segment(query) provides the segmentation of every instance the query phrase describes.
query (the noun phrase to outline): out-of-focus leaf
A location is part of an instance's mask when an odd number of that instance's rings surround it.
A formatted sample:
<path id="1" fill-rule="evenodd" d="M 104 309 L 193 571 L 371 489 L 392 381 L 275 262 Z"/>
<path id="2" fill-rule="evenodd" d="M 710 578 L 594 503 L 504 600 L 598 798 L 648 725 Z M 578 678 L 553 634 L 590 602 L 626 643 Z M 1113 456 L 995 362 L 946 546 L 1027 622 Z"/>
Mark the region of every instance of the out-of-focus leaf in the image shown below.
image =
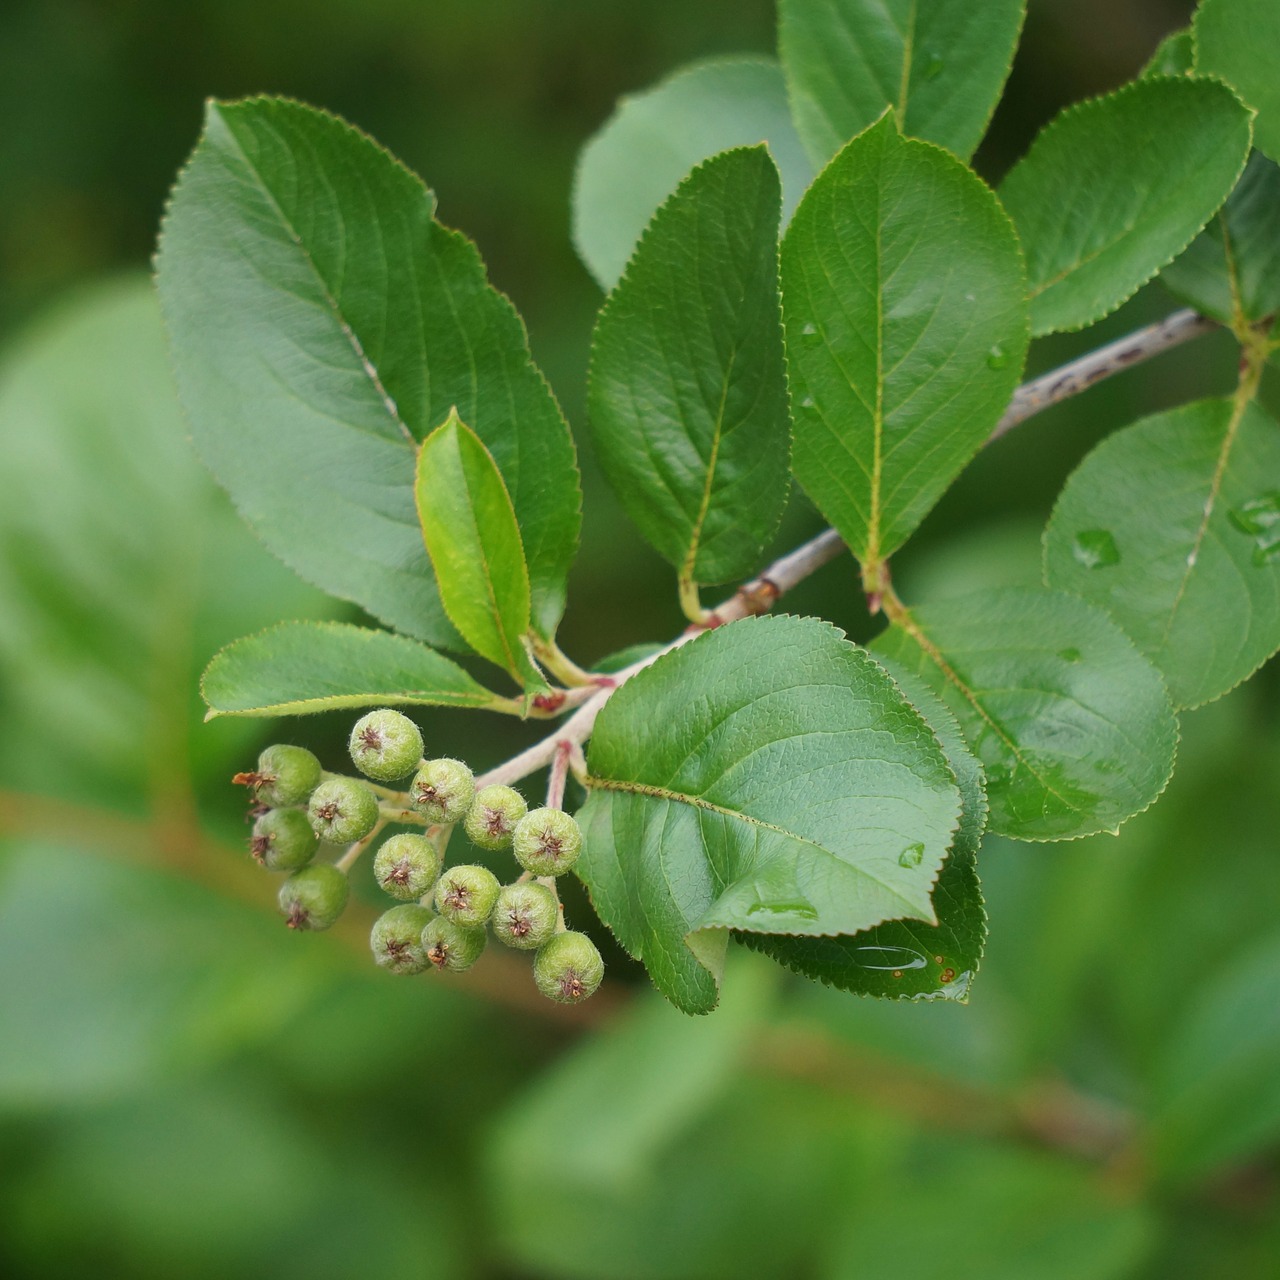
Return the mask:
<path id="1" fill-rule="evenodd" d="M 719 154 L 695 169 L 654 217 L 597 321 L 592 347 L 589 403 L 597 456 L 620 502 L 647 538 L 689 583 L 715 583 L 745 577 L 759 567 L 761 550 L 777 528 L 789 492 L 790 433 L 777 268 L 780 192 L 777 170 L 764 148 L 742 148 Z"/>
<path id="2" fill-rule="evenodd" d="M 1115 92 L 1068 108 L 1047 126 L 1000 186 L 1000 196 L 1016 226 L 1026 252 L 1033 335 L 1083 328 L 1110 313 L 1185 248 L 1218 209 L 1236 183 L 1249 151 L 1249 113 L 1226 85 L 1183 77 L 1159 77 L 1136 81 Z"/>
<path id="3" fill-rule="evenodd" d="M 936 143 L 967 160 L 980 142 L 1010 69 L 1025 11 L 1025 0 L 850 0 L 782 0 L 779 7 L 779 47 L 789 86 L 797 127 L 814 161 L 821 166 L 850 139 L 892 106 L 904 134 Z"/>
<path id="4" fill-rule="evenodd" d="M 622 99 L 613 116 L 582 150 L 573 199 L 573 234 L 578 253 L 602 287 L 610 290 L 620 277 L 636 243 L 653 214 L 695 165 L 722 150 L 766 141 L 783 177 L 784 224 L 814 174 L 792 123 L 784 78 L 776 62 L 764 59 L 725 59 L 689 65 L 645 92 Z"/>
<path id="5" fill-rule="evenodd" d="M 943 601 L 913 611 L 914 636 L 895 625 L 875 641 L 872 649 L 924 677 L 952 709 L 986 774 L 992 831 L 1021 840 L 1060 840 L 1113 829 L 1157 799 L 1172 772 L 1177 724 L 1161 677 L 1105 612 L 1063 592 L 1010 588 L 981 595 Z"/>
<path id="6" fill-rule="evenodd" d="M 590 743 L 590 797 L 581 814 L 586 844 L 577 868 L 602 918 L 632 955 L 643 960 L 658 989 L 687 1013 L 706 1012 L 715 1006 L 728 931 L 816 936 L 856 933 L 892 918 L 935 919 L 929 894 L 960 818 L 960 796 L 938 740 L 882 669 L 826 622 L 785 616 L 745 620 L 715 629 L 669 654 L 622 686 L 601 712 Z"/>
<path id="7" fill-rule="evenodd" d="M 1201 0 L 1193 25 L 1196 71 L 1201 74 L 1220 77 L 1237 89 L 1246 102 L 1258 112 L 1255 124 L 1257 144 L 1273 161 L 1280 162 L 1280 78 L 1276 74 L 1276 61 L 1280 48 L 1280 7 L 1271 0 Z"/>
<path id="8" fill-rule="evenodd" d="M 130 807 L 149 791 L 182 792 L 194 767 L 196 781 L 226 770 L 259 731 L 234 721 L 203 727 L 196 688 L 200 669 L 219 645 L 280 618 L 324 615 L 333 606 L 266 553 L 244 527 L 192 454 L 172 387 L 157 305 L 142 277 L 100 285 L 59 305 L 11 347 L 0 368 L 0 691 L 6 728 L 0 736 L 0 774 L 8 784 L 47 792 L 74 775 L 77 800 Z"/>
<path id="9" fill-rule="evenodd" d="M 197 448 L 266 544 L 304 576 L 405 632 L 446 647 L 459 642 L 441 607 L 414 510 L 415 450 L 454 408 L 489 448 L 505 480 L 525 539 L 536 629 L 550 638 L 563 610 L 566 576 L 578 536 L 580 497 L 573 444 L 561 412 L 529 354 L 524 327 L 509 301 L 490 286 L 475 246 L 434 219 L 434 198 L 420 181 L 366 136 L 333 116 L 285 99 L 209 104 L 204 134 L 174 190 L 157 257 L 157 277 L 181 394 Z"/>
<path id="10" fill-rule="evenodd" d="M 1280 425 L 1255 404 L 1241 405 L 1237 413 L 1231 400 L 1207 400 L 1155 415 L 1110 436 L 1089 455 L 1066 484 L 1045 534 L 1045 576 L 1051 586 L 1074 593 L 1108 610 L 1165 677 L 1176 708 L 1193 707 L 1220 696 L 1248 676 L 1280 647 Z"/>

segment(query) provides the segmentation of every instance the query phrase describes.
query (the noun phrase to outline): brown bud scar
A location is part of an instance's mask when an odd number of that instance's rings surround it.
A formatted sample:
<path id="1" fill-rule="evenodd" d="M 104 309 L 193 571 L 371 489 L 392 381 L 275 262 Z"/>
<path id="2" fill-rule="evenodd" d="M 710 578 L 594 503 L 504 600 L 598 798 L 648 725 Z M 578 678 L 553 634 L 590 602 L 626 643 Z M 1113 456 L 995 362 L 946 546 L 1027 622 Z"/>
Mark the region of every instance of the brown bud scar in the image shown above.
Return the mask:
<path id="1" fill-rule="evenodd" d="M 564 691 L 554 691 L 547 694 L 537 694 L 533 700 L 533 705 L 536 710 L 550 713 L 559 710 L 566 698 Z"/>
<path id="2" fill-rule="evenodd" d="M 271 835 L 254 835 L 250 841 L 250 854 L 260 864 L 264 864 L 266 855 L 270 848 L 272 840 Z"/>
<path id="3" fill-rule="evenodd" d="M 365 725 L 359 735 L 359 742 L 369 750 L 380 750 L 383 744 L 381 733 L 374 725 Z"/>
<path id="4" fill-rule="evenodd" d="M 316 816 L 324 822 L 331 823 L 341 816 L 339 808 L 336 802 L 331 801 L 321 806 L 316 810 Z"/>
<path id="5" fill-rule="evenodd" d="M 309 912 L 299 901 L 291 904 L 287 918 L 287 927 L 292 930 L 305 930 L 309 928 Z"/>
<path id="6" fill-rule="evenodd" d="M 272 783 L 277 780 L 277 775 L 264 773 L 257 771 L 236 772 L 231 781 L 233 785 L 243 785 L 256 791 L 265 785 Z"/>
<path id="7" fill-rule="evenodd" d="M 584 997 L 586 993 L 586 987 L 575 971 L 569 971 L 559 982 L 560 990 L 566 1001 L 571 1002 L 576 1002 Z"/>
<path id="8" fill-rule="evenodd" d="M 412 871 L 408 858 L 402 858 L 386 874 L 384 881 L 403 886 L 409 882 Z"/>

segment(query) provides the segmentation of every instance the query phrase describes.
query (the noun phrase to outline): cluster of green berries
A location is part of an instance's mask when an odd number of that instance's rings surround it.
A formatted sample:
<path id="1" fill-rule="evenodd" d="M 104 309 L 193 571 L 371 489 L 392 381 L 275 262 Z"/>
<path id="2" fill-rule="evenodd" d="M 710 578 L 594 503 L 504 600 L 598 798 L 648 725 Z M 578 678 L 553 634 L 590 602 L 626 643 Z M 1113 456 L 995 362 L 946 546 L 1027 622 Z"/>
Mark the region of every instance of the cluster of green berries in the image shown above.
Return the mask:
<path id="1" fill-rule="evenodd" d="M 370 940 L 376 963 L 393 973 L 414 975 L 429 968 L 460 971 L 473 966 L 486 947 L 489 929 L 507 947 L 534 952 L 534 979 L 541 993 L 554 1000 L 574 1004 L 594 994 L 603 977 L 603 960 L 588 936 L 566 930 L 553 879 L 574 866 L 583 842 L 576 820 L 558 808 L 529 809 L 523 797 L 510 786 L 492 785 L 477 789 L 471 769 L 452 758 L 423 759 L 423 740 L 416 725 L 397 711 L 384 709 L 368 713 L 355 724 L 348 744 L 353 762 L 365 777 L 380 785 L 413 776 L 406 795 L 374 787 L 356 778 L 325 773 L 315 755 L 301 747 L 275 744 L 260 754 L 256 770 L 234 779 L 251 787 L 255 800 L 251 853 L 266 868 L 288 874 L 279 891 L 279 906 L 291 929 L 322 930 L 334 924 L 348 903 L 346 866 L 313 861 L 321 843 L 351 845 L 350 859 L 389 821 L 426 825 L 426 834 L 403 832 L 390 836 L 378 847 L 373 868 L 378 885 L 399 902 L 375 921 Z M 458 823 L 473 844 L 489 852 L 510 848 L 525 875 L 506 886 L 485 866 L 466 864 L 443 868 L 445 845 Z"/>

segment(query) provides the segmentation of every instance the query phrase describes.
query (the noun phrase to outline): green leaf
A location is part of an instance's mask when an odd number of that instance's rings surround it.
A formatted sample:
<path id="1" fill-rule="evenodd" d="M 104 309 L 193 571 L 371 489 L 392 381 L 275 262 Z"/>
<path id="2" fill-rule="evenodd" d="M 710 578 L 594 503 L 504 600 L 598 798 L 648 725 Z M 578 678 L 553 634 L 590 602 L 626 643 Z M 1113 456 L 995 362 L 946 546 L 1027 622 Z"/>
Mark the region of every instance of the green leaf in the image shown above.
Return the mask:
<path id="1" fill-rule="evenodd" d="M 1006 408 L 1020 376 L 1027 343 L 1025 282 L 1016 238 L 995 197 L 967 167 L 938 147 L 902 138 L 888 116 L 844 147 L 806 194 L 783 241 L 782 280 L 794 427 L 794 471 L 799 482 L 863 563 L 881 560 L 904 542 L 990 433 Z"/>
<path id="2" fill-rule="evenodd" d="M 546 687 L 523 644 L 530 627 L 530 582 L 516 514 L 501 474 L 490 452 L 455 412 L 423 442 L 418 457 L 416 495 L 422 535 L 436 573 L 442 601 L 452 622 L 475 651 L 504 669 L 522 686 Z"/>
<path id="3" fill-rule="evenodd" d="M 814 174 L 792 123 L 783 74 L 775 61 L 764 59 L 725 59 L 689 65 L 643 93 L 623 98 L 614 114 L 581 152 L 573 196 L 573 238 L 580 257 L 603 288 L 614 287 L 651 217 L 695 165 L 723 150 L 767 141 L 783 178 L 785 222 Z"/>
<path id="4" fill-rule="evenodd" d="M 779 47 L 791 95 L 797 128 L 816 164 L 823 165 L 841 146 L 891 107 L 904 134 L 937 143 L 968 160 L 982 138 L 1008 74 L 1023 21 L 1026 0 L 870 0 L 781 0 L 779 11 Z"/>
<path id="5" fill-rule="evenodd" d="M 200 453 L 267 546 L 308 579 L 407 633 L 441 646 L 460 643 L 440 603 L 418 528 L 413 496 L 416 446 L 455 407 L 490 449 L 505 479 L 526 541 L 535 628 L 550 638 L 564 607 L 565 579 L 578 534 L 580 498 L 573 445 L 557 405 L 529 355 L 524 327 L 508 300 L 491 288 L 473 244 L 433 220 L 434 199 L 418 179 L 364 135 L 334 117 L 289 101 L 257 99 L 209 106 L 204 136 L 175 187 L 158 254 L 158 281 L 183 403 Z"/>
<path id="6" fill-rule="evenodd" d="M 1271 0 L 1201 0 L 1193 25 L 1196 73 L 1219 77 L 1231 84 L 1257 113 L 1255 123 L 1256 145 L 1273 160 L 1280 163 L 1280 78 L 1276 73 L 1277 58 L 1280 54 L 1280 8 Z"/>
<path id="7" fill-rule="evenodd" d="M 1072 592 L 1108 610 L 1164 675 L 1176 708 L 1192 707 L 1214 699 L 1244 679 L 1280 647 L 1280 426 L 1254 403 L 1235 411 L 1231 400 L 1206 400 L 1147 418 L 1105 439 L 1068 480 L 1045 533 L 1045 572 L 1049 585 Z"/>
<path id="8" fill-rule="evenodd" d="M 890 673 L 936 734 L 956 778 L 962 801 L 961 819 L 950 850 L 931 895 L 937 924 L 910 919 L 889 921 L 851 937 L 783 938 L 744 934 L 742 940 L 799 973 L 847 991 L 890 998 L 924 1000 L 942 999 L 967 1000 L 986 941 L 986 917 L 975 862 L 987 821 L 987 804 L 981 766 L 967 747 L 956 719 L 920 677 L 890 665 Z"/>
<path id="9" fill-rule="evenodd" d="M 1140 74 L 1143 78 L 1189 74 L 1194 70 L 1194 43 L 1190 28 L 1185 28 L 1165 36 Z"/>
<path id="10" fill-rule="evenodd" d="M 1086 327 L 1116 308 L 1188 245 L 1226 198 L 1240 174 L 1250 146 L 1249 113 L 1226 85 L 1182 77 L 1141 79 L 1111 94 L 1070 107 L 1048 124 L 1000 187 L 1000 196 L 1017 227 L 1027 258 L 1033 335 Z"/>
<path id="11" fill-rule="evenodd" d="M 1255 323 L 1280 311 L 1280 167 L 1255 150 L 1228 201 L 1201 235 L 1161 273 L 1161 280 L 1178 298 L 1224 324 Z"/>
<path id="12" fill-rule="evenodd" d="M 589 402 L 597 456 L 619 500 L 647 538 L 690 582 L 715 583 L 747 576 L 758 567 L 761 550 L 777 528 L 788 495 L 790 439 L 777 267 L 781 191 L 776 169 L 764 147 L 727 151 L 696 168 L 655 216 L 597 322 L 592 349 Z"/>
<path id="13" fill-rule="evenodd" d="M 590 745 L 590 797 L 581 814 L 586 843 L 578 868 L 598 912 L 630 953 L 643 960 L 658 988 L 685 1012 L 706 1012 L 715 1004 L 728 931 L 822 935 L 850 934 L 904 916 L 933 921 L 929 892 L 957 824 L 961 799 L 936 737 L 880 668 L 825 622 L 784 616 L 740 621 L 709 632 L 669 654 L 625 684 L 601 711 Z"/>
<path id="14" fill-rule="evenodd" d="M 457 664 L 413 640 L 386 632 L 343 624 L 293 622 L 237 640 L 219 652 L 207 667 L 200 685 L 212 718 L 219 716 L 269 716 L 309 714 L 333 709 L 392 705 L 453 706 L 510 711 L 515 704 L 485 689 Z"/>
<path id="15" fill-rule="evenodd" d="M 1107 614 L 1072 595 L 1039 589 L 1009 588 L 941 602 L 911 612 L 912 634 L 897 625 L 876 639 L 872 649 L 924 677 L 952 709 L 986 774 L 992 832 L 1022 840 L 1057 840 L 1111 830 L 1153 803 L 1171 775 L 1178 728 L 1161 677 Z"/>

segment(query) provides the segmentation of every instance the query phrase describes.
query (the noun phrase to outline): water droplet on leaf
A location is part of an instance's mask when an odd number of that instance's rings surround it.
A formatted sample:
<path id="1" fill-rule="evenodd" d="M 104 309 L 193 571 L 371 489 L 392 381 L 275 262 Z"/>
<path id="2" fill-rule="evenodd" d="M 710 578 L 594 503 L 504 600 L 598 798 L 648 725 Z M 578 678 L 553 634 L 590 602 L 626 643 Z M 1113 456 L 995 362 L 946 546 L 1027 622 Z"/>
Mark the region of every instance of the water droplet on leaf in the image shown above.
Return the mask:
<path id="1" fill-rule="evenodd" d="M 812 322 L 808 322 L 803 327 L 801 331 L 802 336 L 812 339 L 818 336 L 817 326 Z"/>
<path id="2" fill-rule="evenodd" d="M 1108 530 L 1085 530 L 1076 535 L 1072 548 L 1074 559 L 1083 566 L 1090 569 L 1114 566 L 1120 562 L 1121 556 L 1113 535 Z"/>
<path id="3" fill-rule="evenodd" d="M 995 344 L 990 349 L 988 354 L 986 363 L 990 369 L 997 370 L 1005 366 L 1008 361 L 1008 357 L 1003 347 L 999 344 Z"/>
<path id="4" fill-rule="evenodd" d="M 898 861 L 901 866 L 909 868 L 918 866 L 921 862 L 925 851 L 924 843 L 915 843 L 903 849 L 899 856 Z"/>

